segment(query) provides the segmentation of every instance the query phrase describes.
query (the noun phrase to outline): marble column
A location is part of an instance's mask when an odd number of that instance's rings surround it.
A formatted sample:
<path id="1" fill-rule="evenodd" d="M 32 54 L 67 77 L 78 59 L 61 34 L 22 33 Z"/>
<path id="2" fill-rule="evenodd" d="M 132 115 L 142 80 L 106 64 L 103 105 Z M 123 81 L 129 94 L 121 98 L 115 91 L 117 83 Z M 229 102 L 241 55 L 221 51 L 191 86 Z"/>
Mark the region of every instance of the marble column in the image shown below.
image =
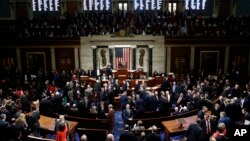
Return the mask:
<path id="1" fill-rule="evenodd" d="M 16 48 L 17 64 L 17 67 L 21 74 L 22 74 L 22 70 L 21 59 L 20 48 Z"/>
<path id="2" fill-rule="evenodd" d="M 248 53 L 249 51 L 248 56 L 249 54 L 248 59 L 248 76 L 250 76 L 250 47 L 249 49 Z"/>
<path id="3" fill-rule="evenodd" d="M 225 75 L 228 71 L 229 55 L 229 46 L 226 46 L 225 48 L 225 52 L 224 65 L 224 73 Z"/>
<path id="4" fill-rule="evenodd" d="M 151 78 L 152 74 L 152 66 L 154 65 L 152 65 L 153 51 L 152 52 L 153 48 L 153 45 L 149 45 L 149 64 L 148 68 L 149 66 L 148 72 L 148 76 L 150 76 Z"/>
<path id="5" fill-rule="evenodd" d="M 76 48 L 74 48 L 74 56 L 75 64 L 75 68 L 79 68 L 79 50 L 76 46 Z"/>
<path id="6" fill-rule="evenodd" d="M 133 48 L 132 49 L 132 70 L 136 70 L 136 47 L 135 47 Z"/>
<path id="7" fill-rule="evenodd" d="M 55 53 L 55 49 L 54 48 L 50 48 L 51 56 L 51 63 L 52 67 L 51 65 L 53 71 L 54 70 L 56 69 Z"/>
<path id="8" fill-rule="evenodd" d="M 171 70 L 171 47 L 168 46 L 167 49 L 167 69 L 165 70 L 167 70 L 166 74 L 170 72 Z"/>
<path id="9" fill-rule="evenodd" d="M 96 70 L 97 69 L 97 59 L 96 52 L 97 48 L 96 50 L 97 47 L 96 46 L 92 46 L 93 56 L 93 69 Z M 99 61 L 101 60 L 98 61 L 100 63 Z"/>
<path id="10" fill-rule="evenodd" d="M 114 66 L 113 62 L 110 61 L 113 61 L 113 49 L 111 48 L 109 48 L 109 63 L 111 63 L 111 68 L 115 67 Z"/>
<path id="11" fill-rule="evenodd" d="M 189 49 L 191 49 L 190 56 L 190 70 L 194 69 L 195 57 L 195 47 L 193 46 Z"/>

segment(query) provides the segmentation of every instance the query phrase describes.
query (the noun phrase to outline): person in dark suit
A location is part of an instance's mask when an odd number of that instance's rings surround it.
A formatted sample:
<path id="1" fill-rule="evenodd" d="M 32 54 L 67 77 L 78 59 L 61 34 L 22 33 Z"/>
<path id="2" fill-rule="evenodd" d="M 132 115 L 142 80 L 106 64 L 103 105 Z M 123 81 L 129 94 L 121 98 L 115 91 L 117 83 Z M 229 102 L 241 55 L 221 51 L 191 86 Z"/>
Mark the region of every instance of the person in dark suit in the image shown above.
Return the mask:
<path id="1" fill-rule="evenodd" d="M 108 76 L 112 75 L 112 70 L 111 63 L 109 63 L 106 67 L 105 72 L 107 77 Z"/>
<path id="2" fill-rule="evenodd" d="M 129 90 L 128 89 L 128 85 L 126 81 L 124 80 L 121 86 L 120 87 L 122 88 L 122 92 Z"/>
<path id="3" fill-rule="evenodd" d="M 198 118 L 196 122 L 198 122 L 196 123 L 191 123 L 188 127 L 186 134 L 187 141 L 202 141 L 202 129 L 199 124 L 197 124 L 199 123 L 199 119 Z"/>
<path id="4" fill-rule="evenodd" d="M 17 119 L 13 118 L 12 117 L 10 124 L 11 124 L 8 129 L 7 138 L 8 136 L 8 141 L 18 141 L 18 137 L 19 139 L 21 135 L 21 132 L 19 128 L 15 125 L 15 120 Z"/>
<path id="5" fill-rule="evenodd" d="M 207 110 L 209 109 L 205 106 L 203 106 L 201 110 L 197 113 L 197 117 L 200 119 L 204 119 L 205 112 L 209 111 Z"/>
<path id="6" fill-rule="evenodd" d="M 169 109 L 170 109 L 172 105 L 170 101 L 170 98 L 165 94 L 167 93 L 161 92 L 161 96 L 159 102 L 160 103 L 159 106 L 159 110 L 160 114 L 164 116 L 169 115 Z"/>
<path id="7" fill-rule="evenodd" d="M 122 108 L 122 110 L 125 109 L 127 102 L 128 104 L 128 99 L 127 92 L 123 92 L 123 93 L 120 97 L 120 105 Z"/>
<path id="8" fill-rule="evenodd" d="M 94 92 L 98 93 L 98 95 L 101 91 L 101 86 L 102 88 L 100 80 L 97 80 L 93 87 L 94 88 Z"/>
<path id="9" fill-rule="evenodd" d="M 93 70 L 90 66 L 87 72 L 87 76 L 92 77 L 93 77 Z"/>
<path id="10" fill-rule="evenodd" d="M 159 111 L 159 109 L 160 99 L 158 95 L 158 91 L 156 91 L 151 95 L 153 96 L 148 97 L 151 99 L 149 100 L 151 104 L 150 103 L 151 107 L 150 105 L 150 111 Z"/>
<path id="11" fill-rule="evenodd" d="M 161 141 L 161 137 L 160 134 L 158 134 L 156 133 L 157 129 L 158 128 L 154 125 L 151 127 L 152 133 L 148 134 L 146 137 L 146 141 Z"/>
<path id="12" fill-rule="evenodd" d="M 135 94 L 139 94 L 140 92 L 140 85 L 138 81 L 136 79 L 135 83 L 134 92 Z"/>
<path id="13" fill-rule="evenodd" d="M 164 78 L 163 83 L 161 85 L 161 90 L 163 91 L 167 91 L 168 90 L 169 91 L 171 86 L 167 78 Z"/>
<path id="14" fill-rule="evenodd" d="M 141 99 L 139 95 L 136 95 L 136 100 L 135 104 L 136 110 L 136 117 L 142 117 L 145 111 L 144 103 L 143 99 Z"/>
<path id="15" fill-rule="evenodd" d="M 200 123 L 199 122 L 201 129 L 202 127 L 202 132 L 204 139 L 204 141 L 209 141 L 209 136 L 210 138 L 212 134 L 216 131 L 217 127 L 217 123 L 212 119 L 210 117 L 208 114 L 205 114 L 204 117 L 205 118 L 201 120 Z"/>
<path id="16" fill-rule="evenodd" d="M 136 141 L 136 139 L 135 135 L 131 132 L 129 130 L 129 126 L 127 125 L 125 125 L 124 132 L 121 133 L 119 139 L 119 141 Z"/>
<path id="17" fill-rule="evenodd" d="M 29 126 L 31 130 L 31 132 L 33 132 L 35 136 L 38 136 L 36 137 L 40 136 L 39 130 L 40 126 L 39 120 L 40 118 L 40 112 L 35 109 L 37 108 L 33 106 L 32 109 L 32 114 L 30 118 Z"/>
<path id="18" fill-rule="evenodd" d="M 0 135 L 0 139 L 3 140 L 7 140 L 8 136 L 7 138 L 7 130 L 8 132 L 7 128 L 8 129 L 10 125 L 9 122 L 5 121 L 6 117 L 6 115 L 5 114 L 1 114 L 0 117 L 0 132 L 1 130 Z"/>
<path id="19" fill-rule="evenodd" d="M 41 101 L 40 104 L 40 112 L 42 115 L 49 116 L 53 115 L 54 111 L 53 113 L 53 105 L 50 99 L 45 99 Z"/>
<path id="20" fill-rule="evenodd" d="M 231 121 L 229 117 L 227 117 L 225 112 L 223 111 L 220 112 L 220 117 L 218 121 L 218 123 L 224 123 L 227 129 L 228 128 L 229 128 L 231 124 Z"/>
<path id="21" fill-rule="evenodd" d="M 126 104 L 126 109 L 123 110 L 122 113 L 123 122 L 126 124 L 127 124 L 127 121 L 133 118 L 134 114 L 132 110 L 130 109 L 130 105 L 128 104 Z"/>

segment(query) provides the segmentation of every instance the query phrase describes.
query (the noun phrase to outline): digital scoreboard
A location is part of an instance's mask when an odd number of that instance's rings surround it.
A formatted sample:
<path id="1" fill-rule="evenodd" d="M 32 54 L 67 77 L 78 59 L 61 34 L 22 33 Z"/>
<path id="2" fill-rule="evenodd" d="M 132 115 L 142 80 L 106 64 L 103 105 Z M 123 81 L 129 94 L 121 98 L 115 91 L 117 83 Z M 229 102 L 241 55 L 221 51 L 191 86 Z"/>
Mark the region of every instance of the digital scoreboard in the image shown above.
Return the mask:
<path id="1" fill-rule="evenodd" d="M 55 11 L 59 11 L 60 9 L 60 0 L 32 0 L 32 6 L 33 6 L 32 8 L 34 12 L 41 12 L 52 11 L 50 12 Z"/>
<path id="2" fill-rule="evenodd" d="M 163 0 L 134 0 L 134 10 L 161 10 L 162 8 Z"/>
<path id="3" fill-rule="evenodd" d="M 83 0 L 83 10 L 86 11 L 107 11 L 111 10 L 112 6 L 112 1 L 110 0 Z"/>
<path id="4" fill-rule="evenodd" d="M 214 0 L 184 0 L 185 4 L 185 10 L 188 12 L 190 12 L 198 14 L 207 15 L 211 15 L 212 13 L 212 7 Z"/>

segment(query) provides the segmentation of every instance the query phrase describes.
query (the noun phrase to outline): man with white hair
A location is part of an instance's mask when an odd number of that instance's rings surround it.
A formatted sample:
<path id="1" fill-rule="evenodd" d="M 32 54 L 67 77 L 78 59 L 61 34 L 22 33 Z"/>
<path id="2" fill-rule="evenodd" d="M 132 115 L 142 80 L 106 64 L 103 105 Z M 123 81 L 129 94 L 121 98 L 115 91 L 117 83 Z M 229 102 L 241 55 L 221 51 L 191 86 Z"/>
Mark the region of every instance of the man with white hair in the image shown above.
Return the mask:
<path id="1" fill-rule="evenodd" d="M 89 98 L 91 97 L 93 90 L 93 88 L 89 85 L 87 85 L 87 87 L 85 91 L 85 95 Z"/>
<path id="2" fill-rule="evenodd" d="M 110 134 L 107 135 L 107 137 L 106 141 L 114 141 L 114 135 L 110 133 Z"/>
<path id="3" fill-rule="evenodd" d="M 69 130 L 69 125 L 67 121 L 65 119 L 64 115 L 59 115 L 59 117 L 60 118 L 56 119 L 55 126 L 55 132 L 56 134 L 59 130 L 59 125 L 63 123 L 64 124 L 66 125 Z M 68 134 L 68 133 L 67 132 L 67 134 Z"/>
<path id="4" fill-rule="evenodd" d="M 81 137 L 81 141 L 87 141 L 87 135 L 83 134 Z"/>
<path id="5" fill-rule="evenodd" d="M 161 137 L 159 133 L 158 135 L 157 132 L 156 134 L 157 128 L 154 124 L 151 128 L 152 132 L 153 133 L 151 133 L 146 136 L 146 140 L 149 141 L 161 141 Z"/>

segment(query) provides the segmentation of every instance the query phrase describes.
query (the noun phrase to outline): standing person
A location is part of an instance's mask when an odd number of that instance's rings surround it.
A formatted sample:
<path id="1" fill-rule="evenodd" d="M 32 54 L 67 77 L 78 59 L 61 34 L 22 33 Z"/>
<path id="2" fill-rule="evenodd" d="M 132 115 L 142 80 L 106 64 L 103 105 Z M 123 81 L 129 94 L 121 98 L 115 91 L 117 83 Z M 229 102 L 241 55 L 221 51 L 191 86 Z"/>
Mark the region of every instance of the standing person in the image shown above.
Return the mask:
<path id="1" fill-rule="evenodd" d="M 209 137 L 211 137 L 211 135 L 215 132 L 217 127 L 217 123 L 212 119 L 210 117 L 208 114 L 205 114 L 204 117 L 205 118 L 200 121 L 200 126 L 202 129 L 202 133 L 204 136 L 204 141 L 209 141 Z"/>
<path id="2" fill-rule="evenodd" d="M 158 135 L 157 132 L 156 134 L 157 128 L 154 124 L 151 128 L 152 132 L 146 136 L 146 141 L 161 141 L 161 137 L 159 133 Z"/>
<path id="3" fill-rule="evenodd" d="M 107 141 L 114 141 L 114 135 L 112 134 L 108 134 L 106 140 Z"/>
<path id="4" fill-rule="evenodd" d="M 29 125 L 31 129 L 31 130 L 34 134 L 35 136 L 39 137 L 40 136 L 39 131 L 40 125 L 39 121 L 40 117 L 40 113 L 37 109 L 36 111 L 36 107 L 33 106 L 32 109 L 32 114 L 30 118 Z"/>
<path id="5" fill-rule="evenodd" d="M 132 119 L 134 115 L 133 111 L 130 109 L 130 105 L 128 104 L 126 104 L 126 110 L 125 108 L 122 112 L 122 117 L 125 124 L 127 124 L 127 121 Z"/>
<path id="6" fill-rule="evenodd" d="M 114 108 L 113 110 L 113 105 L 111 104 L 109 104 L 108 107 L 107 119 L 109 120 L 110 126 L 110 133 L 114 133 L 113 132 L 115 121 L 115 116 L 114 118 L 115 112 Z"/>
<path id="7" fill-rule="evenodd" d="M 60 115 L 59 117 L 60 118 L 56 120 L 55 125 L 55 131 L 56 135 L 57 133 L 60 129 L 59 129 L 61 124 L 65 124 L 65 127 L 66 125 L 68 130 L 69 128 L 69 127 L 68 123 L 65 119 L 64 115 Z M 68 136 L 68 131 L 66 132 L 67 134 Z"/>
<path id="8" fill-rule="evenodd" d="M 199 123 L 199 119 L 198 118 L 196 122 L 198 122 L 196 123 L 191 123 L 188 127 L 186 134 L 187 141 L 202 141 L 202 129 L 199 124 L 197 124 Z"/>
<path id="9" fill-rule="evenodd" d="M 87 135 L 85 134 L 84 133 L 81 137 L 80 141 L 87 141 L 88 139 L 87 140 Z"/>
<path id="10" fill-rule="evenodd" d="M 59 123 L 58 127 L 58 131 L 56 133 L 56 141 L 67 141 L 67 136 L 68 128 L 65 123 Z"/>

